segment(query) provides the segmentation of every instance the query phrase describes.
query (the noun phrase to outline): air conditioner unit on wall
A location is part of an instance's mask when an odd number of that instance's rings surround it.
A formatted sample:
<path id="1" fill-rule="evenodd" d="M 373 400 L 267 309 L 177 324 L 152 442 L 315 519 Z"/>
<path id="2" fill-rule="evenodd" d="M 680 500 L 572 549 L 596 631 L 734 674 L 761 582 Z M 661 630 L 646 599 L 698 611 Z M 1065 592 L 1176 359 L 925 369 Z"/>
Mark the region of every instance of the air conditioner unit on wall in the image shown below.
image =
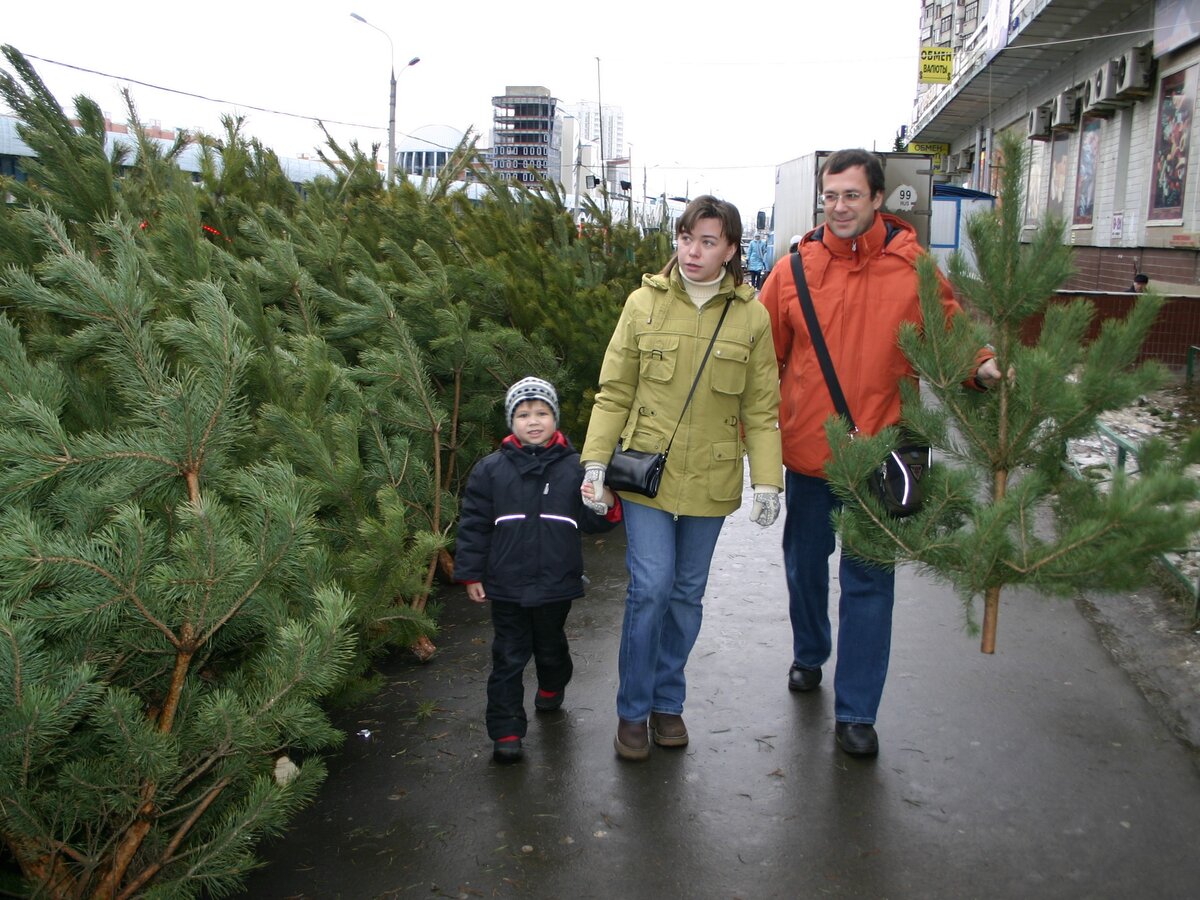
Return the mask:
<path id="1" fill-rule="evenodd" d="M 1149 45 L 1128 48 L 1120 57 L 1112 61 L 1114 68 L 1115 98 L 1134 98 L 1149 95 L 1151 91 L 1153 62 Z"/>
<path id="2" fill-rule="evenodd" d="M 1047 106 L 1039 106 L 1029 110 L 1027 122 L 1027 135 L 1029 140 L 1048 140 L 1051 135 L 1050 121 L 1051 117 L 1051 108 Z"/>
<path id="3" fill-rule="evenodd" d="M 1095 115 L 1111 114 L 1118 104 L 1116 100 L 1116 71 L 1117 67 L 1113 59 L 1100 65 L 1088 79 L 1084 86 L 1083 111 Z"/>
<path id="4" fill-rule="evenodd" d="M 1069 130 L 1074 128 L 1078 123 L 1080 107 L 1080 103 L 1075 89 L 1069 89 L 1057 95 L 1052 105 L 1051 128 L 1058 130 Z"/>

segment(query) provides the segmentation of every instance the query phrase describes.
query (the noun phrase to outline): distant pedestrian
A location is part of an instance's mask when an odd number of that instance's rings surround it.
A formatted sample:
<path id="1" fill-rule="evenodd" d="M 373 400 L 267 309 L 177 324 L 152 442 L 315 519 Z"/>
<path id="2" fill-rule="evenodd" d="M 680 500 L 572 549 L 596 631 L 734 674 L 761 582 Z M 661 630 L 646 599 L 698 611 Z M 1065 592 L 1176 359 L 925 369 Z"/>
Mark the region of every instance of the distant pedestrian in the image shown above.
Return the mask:
<path id="1" fill-rule="evenodd" d="M 796 253 L 802 240 L 802 235 L 797 234 L 792 236 L 789 242 L 789 253 Z"/>
<path id="2" fill-rule="evenodd" d="M 573 668 L 564 626 L 573 601 L 583 596 L 581 531 L 594 533 L 613 529 L 622 518 L 620 501 L 605 487 L 600 497 L 579 490 L 582 471 L 578 454 L 557 426 L 559 411 L 557 394 L 549 382 L 531 376 L 514 383 L 505 396 L 505 415 L 512 434 L 472 469 L 463 498 L 455 555 L 455 577 L 466 584 L 467 596 L 477 604 L 490 600 L 493 627 L 492 668 L 487 687 L 486 725 L 496 762 L 519 761 L 528 723 L 524 705 L 523 672 L 532 655 L 535 662 L 538 687 L 534 702 L 535 710 L 547 712 L 560 709 Z M 585 499 L 595 504 L 595 511 L 584 504 Z"/>
<path id="3" fill-rule="evenodd" d="M 770 254 L 769 246 L 764 236 L 756 234 L 755 238 L 750 242 L 747 253 L 747 268 L 751 284 L 755 290 L 759 290 L 770 268 L 769 258 Z"/>
<path id="4" fill-rule="evenodd" d="M 1134 276 L 1132 284 L 1127 290 L 1134 293 L 1142 293 L 1147 289 L 1149 280 L 1148 276 L 1143 273 L 1139 273 Z"/>
<path id="5" fill-rule="evenodd" d="M 607 348 L 582 454 L 585 470 L 583 489 L 603 483 L 608 464 L 619 439 L 624 449 L 656 453 L 670 449 L 656 497 L 627 494 L 624 507 L 629 577 L 618 662 L 616 754 L 629 761 L 649 758 L 651 741 L 662 747 L 684 747 L 690 739 L 682 714 L 686 697 L 685 667 L 702 625 L 704 595 L 714 550 L 725 518 L 741 507 L 747 456 L 754 496 L 749 517 L 759 526 L 770 526 L 779 514 L 782 471 L 778 415 L 778 377 L 768 315 L 741 275 L 741 216 L 734 205 L 706 194 L 691 201 L 676 225 L 678 250 L 660 273 L 643 275 L 640 287 L 629 295 Z"/>

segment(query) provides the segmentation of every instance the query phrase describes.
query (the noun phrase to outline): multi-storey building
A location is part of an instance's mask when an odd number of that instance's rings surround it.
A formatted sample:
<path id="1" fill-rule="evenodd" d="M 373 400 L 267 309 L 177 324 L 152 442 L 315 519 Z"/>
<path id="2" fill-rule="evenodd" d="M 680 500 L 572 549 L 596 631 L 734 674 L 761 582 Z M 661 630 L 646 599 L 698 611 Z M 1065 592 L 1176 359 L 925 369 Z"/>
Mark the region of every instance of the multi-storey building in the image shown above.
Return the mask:
<path id="1" fill-rule="evenodd" d="M 1149 274 L 1152 285 L 1200 286 L 1200 158 L 1192 165 L 1200 122 L 1195 114 L 1200 70 L 1200 0 L 924 0 L 920 23 L 921 44 L 955 49 L 950 84 L 919 86 L 910 133 L 911 141 L 941 147 L 941 178 L 956 184 L 990 192 L 998 187 L 996 150 L 1001 133 L 1012 132 L 1029 141 L 1024 218 L 1031 230 L 1052 213 L 1066 221 L 1066 238 L 1075 248 L 1077 273 L 1068 287 L 1078 290 L 1124 291 L 1137 271 Z"/>
<path id="2" fill-rule="evenodd" d="M 560 180 L 562 167 L 562 117 L 558 102 L 544 86 L 507 86 L 505 94 L 491 98 L 494 111 L 492 135 L 491 162 L 493 169 L 504 178 L 532 184 L 541 179 Z"/>
<path id="3" fill-rule="evenodd" d="M 564 108 L 565 113 L 574 116 L 577 123 L 579 139 L 602 146 L 605 158 L 610 159 L 623 158 L 625 154 L 624 147 L 624 119 L 622 107 L 583 100 Z"/>

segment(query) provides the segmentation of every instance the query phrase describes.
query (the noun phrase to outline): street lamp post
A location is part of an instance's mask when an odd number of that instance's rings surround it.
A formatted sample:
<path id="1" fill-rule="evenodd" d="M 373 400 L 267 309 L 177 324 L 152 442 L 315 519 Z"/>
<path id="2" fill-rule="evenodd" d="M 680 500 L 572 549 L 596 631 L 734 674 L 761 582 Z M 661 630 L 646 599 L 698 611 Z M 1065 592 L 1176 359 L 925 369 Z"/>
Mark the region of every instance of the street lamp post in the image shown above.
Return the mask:
<path id="1" fill-rule="evenodd" d="M 397 82 L 395 67 L 394 45 L 389 33 L 367 20 L 359 14 L 351 12 L 351 17 L 384 35 L 389 40 L 390 64 L 390 86 L 388 132 L 388 156 L 386 166 L 386 181 L 389 188 L 394 184 L 394 172 L 396 152 L 396 132 L 395 125 Z M 406 64 L 405 68 L 413 66 L 420 62 L 420 57 L 414 57 Z"/>
<path id="2" fill-rule="evenodd" d="M 598 117 L 600 140 L 600 159 L 602 179 L 601 186 L 605 212 L 608 213 L 608 174 L 605 156 L 604 135 L 604 126 L 601 87 L 600 56 L 595 57 L 597 64 L 597 93 Z"/>

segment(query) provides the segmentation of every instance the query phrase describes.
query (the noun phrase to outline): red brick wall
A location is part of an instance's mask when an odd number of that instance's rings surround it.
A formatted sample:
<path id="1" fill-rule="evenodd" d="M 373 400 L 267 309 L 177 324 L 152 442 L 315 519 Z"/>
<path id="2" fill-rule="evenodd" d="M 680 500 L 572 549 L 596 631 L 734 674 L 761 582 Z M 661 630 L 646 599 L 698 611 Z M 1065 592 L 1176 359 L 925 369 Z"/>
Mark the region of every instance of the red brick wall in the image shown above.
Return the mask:
<path id="1" fill-rule="evenodd" d="M 1073 248 L 1076 273 L 1065 285 L 1066 289 L 1086 291 L 1126 291 L 1130 285 L 1134 274 L 1141 271 L 1148 275 L 1152 283 L 1157 280 L 1180 284 L 1200 284 L 1200 250 L 1186 249 L 1082 247 Z"/>
<path id="2" fill-rule="evenodd" d="M 1176 372 L 1182 372 L 1186 366 L 1188 347 L 1195 345 L 1200 346 L 1200 297 L 1173 297 L 1168 299 L 1144 342 L 1139 360 L 1156 359 Z M 1086 338 L 1091 341 L 1098 333 L 1102 322 L 1109 318 L 1123 318 L 1131 307 L 1136 295 L 1122 292 L 1114 294 L 1088 293 L 1083 297 L 1094 304 L 1097 314 Z M 1040 317 L 1028 323 L 1022 338 L 1028 343 L 1035 342 L 1040 328 Z M 1077 299 L 1080 295 L 1065 290 L 1059 292 L 1055 301 L 1064 302 Z"/>

